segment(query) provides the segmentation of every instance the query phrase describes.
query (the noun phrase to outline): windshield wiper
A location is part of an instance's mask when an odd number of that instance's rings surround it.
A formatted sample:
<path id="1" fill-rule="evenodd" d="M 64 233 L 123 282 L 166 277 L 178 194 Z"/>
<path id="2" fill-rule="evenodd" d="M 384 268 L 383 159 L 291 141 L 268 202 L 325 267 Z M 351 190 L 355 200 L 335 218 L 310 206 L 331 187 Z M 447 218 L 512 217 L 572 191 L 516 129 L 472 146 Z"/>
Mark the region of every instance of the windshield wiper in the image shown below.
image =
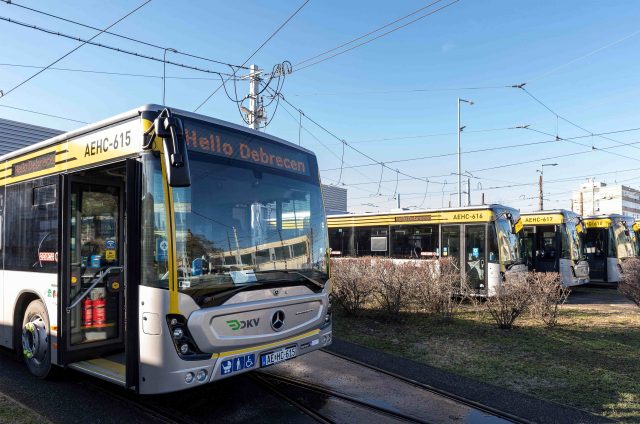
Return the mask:
<path id="1" fill-rule="evenodd" d="M 298 271 L 284 270 L 272 270 L 268 271 L 260 271 L 255 273 L 256 275 L 267 274 L 283 273 L 284 274 L 291 274 L 299 276 L 312 283 L 322 289 L 325 287 L 325 284 L 306 275 Z"/>

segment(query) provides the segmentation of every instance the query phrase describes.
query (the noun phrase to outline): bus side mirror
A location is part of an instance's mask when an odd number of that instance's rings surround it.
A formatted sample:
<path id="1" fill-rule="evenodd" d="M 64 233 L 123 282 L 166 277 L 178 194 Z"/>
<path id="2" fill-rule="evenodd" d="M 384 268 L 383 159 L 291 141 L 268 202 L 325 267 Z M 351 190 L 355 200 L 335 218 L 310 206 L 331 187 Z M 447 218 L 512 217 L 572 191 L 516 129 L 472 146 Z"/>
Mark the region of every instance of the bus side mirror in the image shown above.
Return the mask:
<path id="1" fill-rule="evenodd" d="M 155 135 L 163 139 L 162 146 L 163 150 L 164 166 L 166 171 L 168 184 L 172 187 L 187 187 L 191 186 L 190 171 L 187 150 L 182 123 L 180 119 L 173 117 L 168 109 L 164 109 L 158 117 L 154 121 Z"/>

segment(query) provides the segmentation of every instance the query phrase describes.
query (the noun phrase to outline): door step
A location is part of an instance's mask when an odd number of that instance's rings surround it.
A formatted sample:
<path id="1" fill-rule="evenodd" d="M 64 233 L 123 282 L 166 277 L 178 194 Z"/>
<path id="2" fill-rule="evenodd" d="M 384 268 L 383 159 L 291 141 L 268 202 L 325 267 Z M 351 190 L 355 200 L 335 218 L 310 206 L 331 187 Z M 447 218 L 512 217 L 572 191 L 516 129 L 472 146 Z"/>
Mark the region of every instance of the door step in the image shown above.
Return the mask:
<path id="1" fill-rule="evenodd" d="M 72 363 L 67 366 L 73 369 L 119 385 L 126 388 L 126 371 L 123 354 L 110 356 Z"/>

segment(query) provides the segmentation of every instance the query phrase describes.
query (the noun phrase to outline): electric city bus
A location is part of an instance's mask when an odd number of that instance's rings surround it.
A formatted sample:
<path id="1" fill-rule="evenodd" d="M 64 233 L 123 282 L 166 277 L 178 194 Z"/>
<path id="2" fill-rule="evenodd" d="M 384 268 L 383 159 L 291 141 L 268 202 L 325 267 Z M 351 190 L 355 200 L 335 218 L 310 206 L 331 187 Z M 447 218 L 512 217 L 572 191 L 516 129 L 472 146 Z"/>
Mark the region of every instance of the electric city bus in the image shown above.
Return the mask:
<path id="1" fill-rule="evenodd" d="M 283 140 L 216 119 L 154 105 L 148 105 L 0 157 L 0 345 L 18 350 L 32 373 L 44 379 L 56 367 L 72 368 L 145 394 L 178 391 L 284 361 L 329 345 L 332 333 L 327 233 L 317 161 L 313 153 Z"/>
<path id="2" fill-rule="evenodd" d="M 332 257 L 378 256 L 400 260 L 425 260 L 441 258 L 454 258 L 470 287 L 480 296 L 492 296 L 506 273 L 526 271 L 522 249 L 522 222 L 517 209 L 496 205 L 387 213 L 376 213 L 333 215 L 327 217 L 330 244 Z"/>
<path id="3" fill-rule="evenodd" d="M 584 217 L 585 235 L 585 250 L 590 269 L 590 278 L 591 282 L 610 283 L 619 283 L 622 270 L 621 264 L 625 259 L 638 256 L 637 239 L 633 229 L 635 221 L 631 217 L 615 214 Z"/>
<path id="4" fill-rule="evenodd" d="M 561 283 L 565 286 L 574 286 L 589 283 L 589 266 L 584 252 L 583 239 L 584 229 L 579 215 L 566 209 L 525 213 L 521 214 L 524 226 L 525 250 L 525 255 L 529 269 L 541 272 L 556 272 L 560 273 Z"/>

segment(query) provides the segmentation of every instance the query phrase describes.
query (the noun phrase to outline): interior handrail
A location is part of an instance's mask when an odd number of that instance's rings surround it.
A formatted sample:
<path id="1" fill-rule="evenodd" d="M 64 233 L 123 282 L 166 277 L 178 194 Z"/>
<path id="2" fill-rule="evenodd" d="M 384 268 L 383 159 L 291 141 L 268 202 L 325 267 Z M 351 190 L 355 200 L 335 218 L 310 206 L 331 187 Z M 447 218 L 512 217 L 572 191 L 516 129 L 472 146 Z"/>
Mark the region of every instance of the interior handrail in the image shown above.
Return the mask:
<path id="1" fill-rule="evenodd" d="M 111 271 L 116 270 L 123 271 L 125 267 L 119 266 L 115 266 L 113 267 L 109 267 L 103 271 L 102 271 L 100 275 L 94 279 L 90 286 L 69 306 L 66 308 L 66 312 L 69 313 L 76 307 L 80 304 L 80 303 L 99 283 L 103 281 L 105 277 L 109 275 Z"/>

